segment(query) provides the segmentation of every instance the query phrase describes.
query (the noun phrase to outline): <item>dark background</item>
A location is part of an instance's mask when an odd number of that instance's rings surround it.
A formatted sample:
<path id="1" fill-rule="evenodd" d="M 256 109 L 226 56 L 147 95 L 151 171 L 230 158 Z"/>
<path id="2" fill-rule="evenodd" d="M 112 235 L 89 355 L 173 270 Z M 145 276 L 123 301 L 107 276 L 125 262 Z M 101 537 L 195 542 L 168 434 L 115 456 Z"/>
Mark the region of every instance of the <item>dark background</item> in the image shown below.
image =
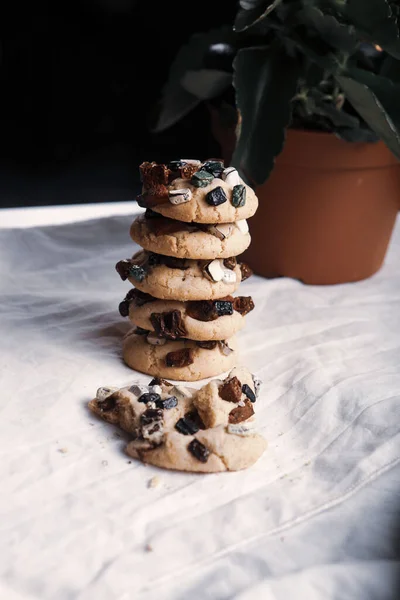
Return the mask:
<path id="1" fill-rule="evenodd" d="M 0 3 L 0 78 L 1 84 L 0 151 L 0 206 L 28 206 L 32 205 L 131 200 L 139 190 L 138 165 L 144 160 L 166 160 L 183 157 L 196 158 L 219 155 L 219 148 L 210 133 L 208 111 L 201 105 L 178 124 L 160 134 L 151 134 L 150 123 L 168 73 L 170 64 L 181 45 L 196 31 L 203 31 L 233 21 L 237 3 L 231 0 L 203 1 L 199 3 L 159 2 L 128 0 L 82 0 L 65 3 L 24 2 Z"/>

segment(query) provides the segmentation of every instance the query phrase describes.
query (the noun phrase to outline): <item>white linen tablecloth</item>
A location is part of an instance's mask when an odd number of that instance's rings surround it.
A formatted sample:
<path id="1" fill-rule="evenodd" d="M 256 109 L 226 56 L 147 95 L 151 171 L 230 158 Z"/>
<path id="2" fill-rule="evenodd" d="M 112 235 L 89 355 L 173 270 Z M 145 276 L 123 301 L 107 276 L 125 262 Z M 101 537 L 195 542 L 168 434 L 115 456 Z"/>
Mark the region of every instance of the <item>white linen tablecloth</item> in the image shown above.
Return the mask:
<path id="1" fill-rule="evenodd" d="M 254 297 L 256 307 L 240 335 L 241 361 L 265 381 L 257 406 L 259 427 L 270 446 L 256 465 L 247 471 L 206 476 L 163 471 L 131 461 L 123 452 L 127 436 L 89 414 L 87 403 L 100 385 L 124 385 L 133 380 L 148 381 L 149 377 L 131 372 L 120 359 L 120 339 L 129 326 L 116 309 L 129 287 L 118 276 L 113 265 L 136 250 L 128 235 L 132 214 L 60 225 L 12 228 L 0 230 L 0 391 L 0 482 L 0 600 L 218 600 L 236 598 L 243 600 L 382 600 L 399 598 L 400 468 L 400 227 L 398 223 L 384 268 L 375 277 L 359 283 L 327 287 L 307 286 L 293 280 L 252 278 L 242 284 L 240 293 Z M 159 487 L 147 487 L 155 474 L 161 479 Z"/>

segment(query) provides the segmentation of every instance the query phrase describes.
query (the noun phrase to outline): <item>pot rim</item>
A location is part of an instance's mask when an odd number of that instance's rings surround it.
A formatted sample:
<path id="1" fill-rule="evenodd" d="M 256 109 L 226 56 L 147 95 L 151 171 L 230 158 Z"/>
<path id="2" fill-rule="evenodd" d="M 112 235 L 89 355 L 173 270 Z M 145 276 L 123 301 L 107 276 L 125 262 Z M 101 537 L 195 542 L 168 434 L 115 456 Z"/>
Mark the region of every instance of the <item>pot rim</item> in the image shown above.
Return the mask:
<path id="1" fill-rule="evenodd" d="M 329 170 L 355 170 L 399 166 L 400 162 L 396 158 L 382 141 L 374 142 L 348 142 L 341 139 L 333 133 L 292 129 L 288 128 L 286 135 L 286 140 L 281 154 L 277 157 L 276 162 L 282 165 L 288 165 L 292 167 Z"/>

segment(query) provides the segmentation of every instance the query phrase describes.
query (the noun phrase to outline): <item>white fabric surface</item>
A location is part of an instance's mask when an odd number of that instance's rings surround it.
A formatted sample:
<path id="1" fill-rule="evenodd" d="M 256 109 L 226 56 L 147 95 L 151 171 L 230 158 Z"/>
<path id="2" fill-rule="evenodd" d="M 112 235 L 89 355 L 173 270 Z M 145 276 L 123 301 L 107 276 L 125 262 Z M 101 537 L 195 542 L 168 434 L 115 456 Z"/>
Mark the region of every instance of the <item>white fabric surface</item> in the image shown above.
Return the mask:
<path id="1" fill-rule="evenodd" d="M 101 384 L 123 385 L 135 379 L 147 382 L 149 378 L 132 372 L 120 360 L 120 338 L 129 325 L 118 315 L 117 306 L 129 288 L 114 271 L 115 262 L 136 250 L 128 235 L 131 216 L 119 216 L 65 225 L 0 230 L 0 390 L 1 493 L 0 498 L 0 599 L 23 600 L 187 600 L 254 599 L 273 600 L 389 600 L 398 598 L 400 498 L 400 368 L 400 223 L 396 230 L 385 267 L 370 280 L 349 285 L 313 287 L 288 279 L 264 280 L 255 276 L 241 285 L 241 294 L 253 296 L 257 309 L 248 316 L 246 329 L 240 334 L 242 362 L 264 379 L 263 391 L 257 403 L 259 426 L 270 447 L 254 467 L 244 472 L 203 476 L 162 471 L 129 460 L 123 452 L 126 436 L 91 415 L 85 405 Z M 162 479 L 158 488 L 148 488 L 148 480 L 156 474 Z"/>

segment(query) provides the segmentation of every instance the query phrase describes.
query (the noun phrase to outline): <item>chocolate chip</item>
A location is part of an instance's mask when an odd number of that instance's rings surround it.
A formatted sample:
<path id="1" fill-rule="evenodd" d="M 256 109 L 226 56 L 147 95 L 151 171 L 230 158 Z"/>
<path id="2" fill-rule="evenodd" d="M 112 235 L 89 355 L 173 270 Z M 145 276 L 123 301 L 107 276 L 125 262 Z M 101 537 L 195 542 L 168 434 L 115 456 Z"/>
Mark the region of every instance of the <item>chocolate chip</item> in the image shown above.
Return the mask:
<path id="1" fill-rule="evenodd" d="M 178 310 L 169 311 L 160 313 L 151 313 L 150 320 L 156 333 L 160 337 L 175 340 L 186 336 L 187 332 L 182 319 L 182 313 Z"/>
<path id="2" fill-rule="evenodd" d="M 234 377 L 229 380 L 223 383 L 223 384 L 219 389 L 219 396 L 224 400 L 231 402 L 237 403 L 241 400 L 242 392 L 242 385 L 240 381 L 239 381 L 237 377 Z"/>
<path id="3" fill-rule="evenodd" d="M 224 168 L 223 162 L 221 161 L 211 161 L 211 160 L 203 163 L 201 170 L 205 170 L 212 174 L 215 177 L 220 177 Z"/>
<path id="4" fill-rule="evenodd" d="M 232 302 L 222 300 L 218 300 L 214 303 L 218 316 L 231 315 L 233 314 L 233 306 Z"/>
<path id="5" fill-rule="evenodd" d="M 166 366 L 179 368 L 187 366 L 194 363 L 193 349 L 189 348 L 184 348 L 179 350 L 167 353 L 165 358 Z"/>
<path id="6" fill-rule="evenodd" d="M 256 402 L 256 398 L 255 394 L 251 388 L 246 384 L 243 384 L 242 389 L 242 391 L 246 396 L 252 403 Z"/>
<path id="7" fill-rule="evenodd" d="M 240 263 L 240 268 L 242 277 L 242 281 L 243 281 L 249 278 L 253 273 L 252 269 L 245 263 L 243 262 Z"/>
<path id="8" fill-rule="evenodd" d="M 138 335 L 148 335 L 149 331 L 145 329 L 138 326 L 137 326 L 134 331 L 135 334 Z"/>
<path id="9" fill-rule="evenodd" d="M 198 347 L 209 350 L 215 349 L 215 348 L 217 345 L 217 341 L 198 341 L 196 343 Z"/>
<path id="10" fill-rule="evenodd" d="M 112 410 L 118 409 L 118 404 L 119 397 L 117 393 L 114 393 L 105 398 L 106 399 L 98 403 L 98 407 L 104 412 L 108 412 Z"/>
<path id="11" fill-rule="evenodd" d="M 168 398 L 163 400 L 162 399 L 156 400 L 156 404 L 157 408 L 164 409 L 171 409 L 177 406 L 178 405 L 178 401 L 176 397 L 177 396 L 172 396 Z"/>
<path id="12" fill-rule="evenodd" d="M 134 264 L 132 264 L 129 269 L 129 276 L 139 282 L 142 282 L 146 275 L 146 272 L 144 268 L 138 265 Z"/>
<path id="13" fill-rule="evenodd" d="M 239 423 L 248 419 L 254 414 L 254 410 L 251 402 L 246 398 L 244 406 L 238 406 L 231 411 L 228 418 L 229 423 L 235 423 L 233 424 Z"/>
<path id="14" fill-rule="evenodd" d="M 179 419 L 175 425 L 175 429 L 180 433 L 184 435 L 191 435 L 195 433 L 199 430 L 199 428 L 189 420 L 188 420 L 184 417 L 183 417 Z"/>
<path id="15" fill-rule="evenodd" d="M 221 187 L 217 187 L 207 193 L 206 198 L 205 198 L 207 203 L 212 206 L 217 206 L 222 204 L 226 202 L 227 198 L 224 191 Z"/>
<path id="16" fill-rule="evenodd" d="M 184 415 L 184 417 L 180 418 L 175 425 L 175 427 L 178 431 L 184 435 L 191 435 L 198 432 L 200 429 L 204 429 L 205 427 L 197 411 L 190 411 Z"/>
<path id="17" fill-rule="evenodd" d="M 254 309 L 254 303 L 251 297 L 236 297 L 233 301 L 233 309 L 238 312 L 243 316 L 247 314 Z"/>
<path id="18" fill-rule="evenodd" d="M 231 201 L 232 205 L 236 208 L 242 207 L 245 205 L 246 201 L 246 189 L 244 185 L 240 184 L 233 186 Z"/>
<path id="19" fill-rule="evenodd" d="M 188 303 L 186 310 L 186 314 L 191 317 L 202 322 L 206 322 L 214 320 L 218 318 L 218 315 L 216 311 L 215 306 L 213 301 L 205 301 L 192 301 Z"/>
<path id="20" fill-rule="evenodd" d="M 172 160 L 174 161 L 170 161 L 167 166 L 170 170 L 175 171 L 179 170 L 183 167 L 185 163 L 183 161 L 179 160 Z"/>
<path id="21" fill-rule="evenodd" d="M 129 301 L 125 300 L 124 300 L 120 302 L 118 307 L 120 315 L 123 317 L 128 317 L 129 313 L 129 309 L 130 305 Z"/>
<path id="22" fill-rule="evenodd" d="M 225 259 L 224 258 L 223 263 L 224 265 L 227 269 L 234 270 L 237 264 L 237 261 L 235 257 L 230 257 Z"/>
<path id="23" fill-rule="evenodd" d="M 157 401 L 161 400 L 161 396 L 159 394 L 155 393 L 144 393 L 138 398 L 138 402 L 144 403 L 146 404 L 149 402 L 153 402 L 157 403 Z"/>
<path id="24" fill-rule="evenodd" d="M 194 186 L 198 188 L 205 187 L 211 183 L 213 181 L 214 177 L 212 174 L 205 170 L 199 170 L 194 173 L 191 178 L 190 183 Z"/>
<path id="25" fill-rule="evenodd" d="M 132 264 L 132 263 L 131 259 L 123 259 L 118 262 L 115 266 L 116 269 L 122 280 L 124 281 L 128 278 L 130 269 Z"/>
<path id="26" fill-rule="evenodd" d="M 169 268 L 176 269 L 180 269 L 185 270 L 189 268 L 189 267 L 185 265 L 185 259 L 167 256 L 163 256 L 162 259 L 162 263 Z"/>
<path id="27" fill-rule="evenodd" d="M 191 454 L 198 460 L 203 463 L 207 463 L 210 453 L 209 449 L 203 444 L 196 439 L 193 439 L 188 445 L 188 449 Z"/>
<path id="28" fill-rule="evenodd" d="M 150 381 L 149 386 L 153 386 L 158 385 L 162 386 L 163 385 L 168 387 L 172 387 L 174 385 L 165 379 L 159 377 L 155 377 Z"/>
<path id="29" fill-rule="evenodd" d="M 234 350 L 231 348 L 229 346 L 224 340 L 219 340 L 218 343 L 220 347 L 221 352 L 226 356 L 230 355 Z"/>
<path id="30" fill-rule="evenodd" d="M 163 415 L 162 410 L 158 408 L 155 409 L 149 408 L 140 416 L 140 423 L 143 425 L 148 425 L 156 421 L 158 421 L 162 419 Z"/>
<path id="31" fill-rule="evenodd" d="M 134 290 L 130 290 L 127 295 L 125 299 L 125 300 L 129 300 L 134 301 L 135 304 L 139 307 L 147 303 L 151 302 L 155 300 L 155 298 L 149 294 L 145 293 L 141 291 L 136 288 L 132 289 Z"/>

